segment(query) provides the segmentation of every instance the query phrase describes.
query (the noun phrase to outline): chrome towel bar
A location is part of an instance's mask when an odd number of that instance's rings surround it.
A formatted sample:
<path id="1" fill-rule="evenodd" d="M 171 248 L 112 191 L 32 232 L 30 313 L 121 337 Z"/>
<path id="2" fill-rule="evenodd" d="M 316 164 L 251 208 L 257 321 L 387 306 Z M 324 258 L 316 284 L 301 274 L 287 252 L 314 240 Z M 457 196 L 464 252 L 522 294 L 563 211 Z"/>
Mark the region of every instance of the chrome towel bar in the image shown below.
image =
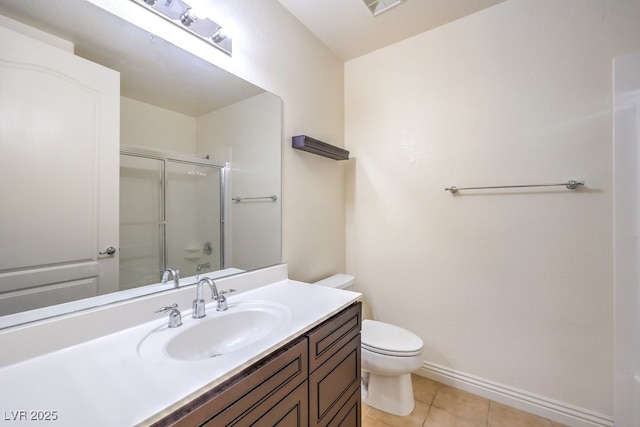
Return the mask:
<path id="1" fill-rule="evenodd" d="M 231 199 L 235 202 L 241 202 L 247 200 L 253 200 L 270 199 L 275 202 L 277 200 L 277 196 L 275 195 L 271 195 L 273 196 L 252 197 L 235 197 Z"/>
<path id="2" fill-rule="evenodd" d="M 455 193 L 460 190 L 469 190 L 492 189 L 517 188 L 534 187 L 564 186 L 571 190 L 578 188 L 576 187 L 585 185 L 585 181 L 570 180 L 564 183 L 546 184 L 517 185 L 497 186 L 473 187 L 459 187 L 453 186 L 449 187 L 445 187 L 445 191 L 450 191 L 451 193 Z"/>

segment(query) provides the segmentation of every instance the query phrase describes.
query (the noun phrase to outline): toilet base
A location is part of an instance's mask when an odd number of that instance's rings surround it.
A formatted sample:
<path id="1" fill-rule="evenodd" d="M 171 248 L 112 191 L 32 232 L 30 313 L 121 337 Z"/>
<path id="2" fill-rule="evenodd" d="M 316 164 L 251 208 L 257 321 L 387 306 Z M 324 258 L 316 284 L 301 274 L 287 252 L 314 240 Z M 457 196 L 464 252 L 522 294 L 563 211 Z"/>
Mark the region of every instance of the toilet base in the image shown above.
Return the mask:
<path id="1" fill-rule="evenodd" d="M 405 416 L 409 414 L 413 411 L 415 403 L 413 396 L 411 374 L 404 374 L 396 376 L 383 376 L 374 374 L 369 372 L 367 376 L 367 382 L 362 384 L 362 402 L 376 409 L 396 415 L 401 416 Z"/>

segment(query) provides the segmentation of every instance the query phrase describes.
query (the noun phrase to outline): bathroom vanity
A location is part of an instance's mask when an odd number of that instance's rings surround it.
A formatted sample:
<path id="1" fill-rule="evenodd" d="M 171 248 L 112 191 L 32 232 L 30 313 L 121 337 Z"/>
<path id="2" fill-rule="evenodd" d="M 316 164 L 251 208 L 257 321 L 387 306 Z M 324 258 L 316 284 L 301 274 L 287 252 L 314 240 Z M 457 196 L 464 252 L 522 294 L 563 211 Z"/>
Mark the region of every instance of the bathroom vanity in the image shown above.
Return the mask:
<path id="1" fill-rule="evenodd" d="M 361 303 L 355 303 L 308 332 L 288 343 L 219 386 L 202 394 L 155 422 L 152 426 L 225 426 L 229 425 L 298 426 L 359 426 L 361 418 L 360 393 L 360 343 Z"/>
<path id="2" fill-rule="evenodd" d="M 187 286 L 171 291 L 97 309 L 0 331 L 0 384 L 0 414 L 6 422 L 21 420 L 20 425 L 42 424 L 41 415 L 64 426 L 144 426 L 245 425 L 360 426 L 360 294 L 293 281 L 287 278 L 286 264 L 215 281 L 220 289 L 236 288 L 236 292 L 228 294 L 228 311 L 217 313 L 215 302 L 207 304 L 206 318 L 193 320 L 188 309 L 195 294 L 195 286 Z M 183 326 L 168 329 L 167 314 L 155 314 L 156 309 L 175 303 L 182 309 Z M 262 330 L 252 336 L 252 329 L 258 325 Z M 209 343 L 198 349 L 200 342 Z"/>

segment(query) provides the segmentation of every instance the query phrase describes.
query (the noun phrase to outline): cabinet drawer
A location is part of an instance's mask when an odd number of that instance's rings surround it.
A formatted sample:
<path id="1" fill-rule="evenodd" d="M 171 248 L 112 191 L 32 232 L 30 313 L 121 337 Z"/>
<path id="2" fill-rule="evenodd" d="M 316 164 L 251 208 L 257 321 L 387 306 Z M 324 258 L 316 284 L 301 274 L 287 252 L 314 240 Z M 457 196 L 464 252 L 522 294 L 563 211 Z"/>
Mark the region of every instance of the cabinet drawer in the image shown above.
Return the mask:
<path id="1" fill-rule="evenodd" d="M 332 356 L 321 366 L 309 375 L 309 404 L 310 426 L 314 427 L 326 425 L 333 420 L 341 409 L 353 394 L 360 391 L 361 368 L 360 349 L 360 335 L 358 334 Z"/>
<path id="2" fill-rule="evenodd" d="M 321 325 L 310 331 L 307 335 L 309 339 L 309 372 L 312 372 L 325 362 L 342 347 L 360 333 L 361 325 L 361 303 L 359 302 L 329 319 Z"/>
<path id="3" fill-rule="evenodd" d="M 307 379 L 308 372 L 307 339 L 301 337 L 278 351 L 253 365 L 246 370 L 210 391 L 203 394 L 187 405 L 154 425 L 161 426 L 169 425 L 190 427 L 204 424 L 216 417 L 216 426 L 239 425 L 236 421 L 268 400 L 278 402 Z"/>
<path id="4" fill-rule="evenodd" d="M 284 398 L 279 393 L 275 393 L 239 417 L 233 420 L 228 416 L 228 412 L 224 412 L 208 421 L 203 427 L 209 427 L 230 426 L 243 427 L 247 426 L 256 427 L 308 427 L 308 382 L 306 380 Z"/>

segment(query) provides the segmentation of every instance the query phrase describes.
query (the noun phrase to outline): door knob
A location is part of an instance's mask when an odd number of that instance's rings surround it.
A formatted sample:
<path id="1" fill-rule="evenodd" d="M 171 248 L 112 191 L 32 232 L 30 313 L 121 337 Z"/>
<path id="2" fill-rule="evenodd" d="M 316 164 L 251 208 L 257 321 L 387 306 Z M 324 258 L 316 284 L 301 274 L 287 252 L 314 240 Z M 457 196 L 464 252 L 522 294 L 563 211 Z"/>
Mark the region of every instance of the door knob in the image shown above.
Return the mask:
<path id="1" fill-rule="evenodd" d="M 116 248 L 112 246 L 111 246 L 102 251 L 98 253 L 101 255 L 111 255 L 115 254 L 116 250 Z"/>

